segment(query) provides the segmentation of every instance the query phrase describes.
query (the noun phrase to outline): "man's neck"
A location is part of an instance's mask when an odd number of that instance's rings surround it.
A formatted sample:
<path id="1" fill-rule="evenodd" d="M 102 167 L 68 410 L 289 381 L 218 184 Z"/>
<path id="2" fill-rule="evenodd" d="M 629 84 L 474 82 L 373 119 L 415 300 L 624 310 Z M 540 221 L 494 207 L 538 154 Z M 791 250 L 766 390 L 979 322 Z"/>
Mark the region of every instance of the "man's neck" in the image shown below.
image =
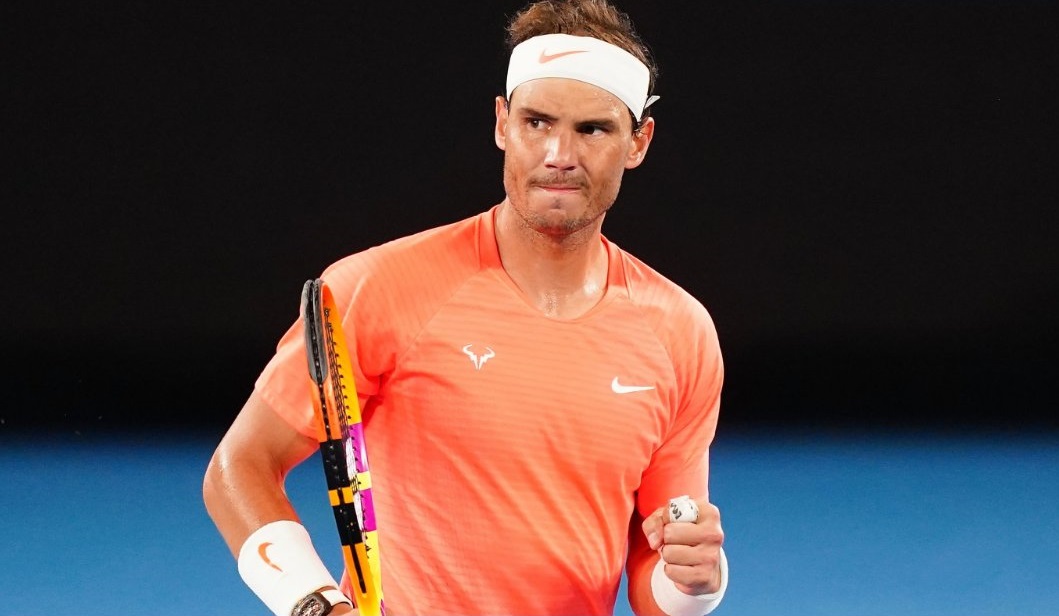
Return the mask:
<path id="1" fill-rule="evenodd" d="M 606 249 L 601 240 L 602 217 L 591 225 L 571 234 L 559 237 L 542 233 L 528 226 L 506 201 L 498 209 L 496 216 L 495 233 L 502 264 L 506 272 L 531 303 L 547 316 L 562 319 L 572 319 L 583 315 L 599 302 L 606 290 L 609 260 Z"/>

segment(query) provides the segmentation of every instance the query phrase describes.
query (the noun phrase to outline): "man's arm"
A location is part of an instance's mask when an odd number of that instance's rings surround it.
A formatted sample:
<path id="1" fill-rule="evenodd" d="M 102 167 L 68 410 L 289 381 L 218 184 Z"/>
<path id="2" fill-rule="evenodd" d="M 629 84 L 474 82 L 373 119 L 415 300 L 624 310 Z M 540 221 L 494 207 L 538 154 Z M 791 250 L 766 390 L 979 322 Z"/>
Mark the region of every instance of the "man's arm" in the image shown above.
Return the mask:
<path id="1" fill-rule="evenodd" d="M 643 519 L 635 509 L 629 528 L 629 551 L 626 569 L 628 577 L 628 596 L 633 612 L 638 616 L 666 616 L 658 607 L 652 596 L 651 581 L 653 570 L 660 557 L 657 551 L 650 549 L 646 536 L 642 529 Z"/>
<path id="2" fill-rule="evenodd" d="M 272 410 L 255 390 L 250 397 L 217 448 L 207 468 L 203 485 L 203 497 L 208 512 L 233 555 L 238 559 L 243 545 L 251 534 L 267 524 L 281 520 L 299 521 L 298 517 L 284 490 L 284 481 L 289 471 L 317 450 L 318 441 L 297 431 Z M 339 604 L 331 614 L 336 615 L 354 613 L 347 605 Z"/>
<path id="3" fill-rule="evenodd" d="M 217 448 L 207 468 L 204 480 L 203 495 L 206 509 L 235 557 L 248 536 L 263 525 L 278 520 L 299 520 L 283 489 L 286 474 L 313 453 L 319 445 L 315 440 L 298 432 L 274 412 L 255 391 L 250 397 Z"/>

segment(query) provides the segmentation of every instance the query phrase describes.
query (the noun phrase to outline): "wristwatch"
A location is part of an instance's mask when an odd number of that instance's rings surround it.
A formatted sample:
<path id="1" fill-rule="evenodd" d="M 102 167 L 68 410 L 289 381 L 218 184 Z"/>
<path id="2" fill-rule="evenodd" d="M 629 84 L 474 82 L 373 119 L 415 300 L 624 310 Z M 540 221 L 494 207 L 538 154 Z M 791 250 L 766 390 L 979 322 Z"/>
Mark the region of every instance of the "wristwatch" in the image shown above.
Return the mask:
<path id="1" fill-rule="evenodd" d="M 295 605 L 291 612 L 291 616 L 325 616 L 331 613 L 335 605 L 342 603 L 351 604 L 351 601 L 342 593 L 339 590 L 331 588 L 311 593 L 300 600 Z"/>

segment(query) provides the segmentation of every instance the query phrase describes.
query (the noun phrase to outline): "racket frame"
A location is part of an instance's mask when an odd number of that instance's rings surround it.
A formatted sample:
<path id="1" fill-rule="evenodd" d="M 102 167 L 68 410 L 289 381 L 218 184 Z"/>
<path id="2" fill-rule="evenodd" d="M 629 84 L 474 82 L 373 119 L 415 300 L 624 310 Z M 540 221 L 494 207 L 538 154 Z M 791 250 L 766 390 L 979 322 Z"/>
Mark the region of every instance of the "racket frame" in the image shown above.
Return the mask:
<path id="1" fill-rule="evenodd" d="M 362 420 L 352 369 L 350 355 L 341 326 L 341 319 L 329 288 L 323 280 L 317 278 L 306 281 L 302 294 L 302 315 L 309 372 L 313 387 L 313 401 L 320 455 L 346 568 L 351 578 L 352 598 L 361 616 L 384 616 L 379 564 L 379 557 L 371 489 L 371 479 L 364 442 Z"/>

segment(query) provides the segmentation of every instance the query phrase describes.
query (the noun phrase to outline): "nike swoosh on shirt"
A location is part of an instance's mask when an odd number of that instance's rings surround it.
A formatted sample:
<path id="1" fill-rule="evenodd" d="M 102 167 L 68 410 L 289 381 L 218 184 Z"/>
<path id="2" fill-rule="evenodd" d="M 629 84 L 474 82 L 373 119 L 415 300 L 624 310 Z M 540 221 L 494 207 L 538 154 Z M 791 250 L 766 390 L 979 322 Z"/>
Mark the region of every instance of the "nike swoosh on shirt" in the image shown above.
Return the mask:
<path id="1" fill-rule="evenodd" d="M 573 50 L 555 53 L 556 54 L 548 54 L 546 50 L 542 50 L 538 59 L 539 63 L 543 64 L 562 57 L 574 54 L 583 53 L 587 52 L 589 50 Z"/>
<path id="2" fill-rule="evenodd" d="M 623 394 L 645 391 L 656 389 L 652 386 L 622 385 L 619 381 L 618 377 L 615 377 L 612 381 L 611 388 L 614 393 Z"/>

